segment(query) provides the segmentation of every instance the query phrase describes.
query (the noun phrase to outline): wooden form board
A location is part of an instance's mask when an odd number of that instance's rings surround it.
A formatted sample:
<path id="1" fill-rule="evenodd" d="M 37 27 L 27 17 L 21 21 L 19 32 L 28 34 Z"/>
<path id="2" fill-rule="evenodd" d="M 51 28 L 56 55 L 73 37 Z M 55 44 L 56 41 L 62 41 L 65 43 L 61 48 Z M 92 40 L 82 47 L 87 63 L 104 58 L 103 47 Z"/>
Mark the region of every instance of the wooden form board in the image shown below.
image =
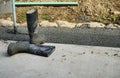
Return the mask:
<path id="1" fill-rule="evenodd" d="M 11 0 L 0 0 L 0 14 L 11 13 L 12 13 L 12 5 L 11 2 L 12 4 Z"/>

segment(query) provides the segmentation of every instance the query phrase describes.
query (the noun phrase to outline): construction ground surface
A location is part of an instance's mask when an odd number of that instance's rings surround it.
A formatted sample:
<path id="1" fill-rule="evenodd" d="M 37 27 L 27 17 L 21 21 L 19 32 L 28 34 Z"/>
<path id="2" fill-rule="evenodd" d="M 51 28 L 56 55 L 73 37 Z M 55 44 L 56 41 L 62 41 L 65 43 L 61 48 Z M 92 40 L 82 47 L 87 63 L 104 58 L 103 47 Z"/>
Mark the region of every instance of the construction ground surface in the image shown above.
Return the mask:
<path id="1" fill-rule="evenodd" d="M 0 43 L 0 78 L 119 78 L 120 76 L 120 59 L 119 36 L 120 38 L 119 29 L 108 29 L 110 30 L 102 29 L 81 29 L 57 28 L 40 28 L 39 32 L 41 35 L 44 34 L 47 41 L 48 42 L 43 45 L 52 45 L 56 46 L 56 50 L 52 53 L 50 57 L 45 57 L 24 53 L 18 54 L 11 56 L 11 57 L 7 55 L 7 48 L 10 43 L 14 43 L 16 40 L 19 41 L 28 41 L 29 39 L 26 28 L 19 28 L 19 33 L 16 35 L 11 33 L 11 27 L 0 27 L 0 33 L 1 31 L 0 38 L 1 38 Z M 101 46 L 106 46 L 104 47 L 99 47 Z M 92 46 L 87 46 L 87 45 L 91 45 Z M 13 41 L 10 40 L 15 40 Z"/>
<path id="2" fill-rule="evenodd" d="M 0 77 L 3 78 L 119 78 L 120 76 L 120 48 L 104 47 L 91 46 L 75 45 L 62 44 L 48 43 L 44 44 L 47 45 L 52 45 L 56 46 L 56 49 L 50 57 L 43 57 L 29 54 L 23 53 L 14 55 L 10 57 L 7 54 L 7 50 L 8 44 L 14 42 L 12 41 L 2 41 L 4 40 L 0 41 Z"/>

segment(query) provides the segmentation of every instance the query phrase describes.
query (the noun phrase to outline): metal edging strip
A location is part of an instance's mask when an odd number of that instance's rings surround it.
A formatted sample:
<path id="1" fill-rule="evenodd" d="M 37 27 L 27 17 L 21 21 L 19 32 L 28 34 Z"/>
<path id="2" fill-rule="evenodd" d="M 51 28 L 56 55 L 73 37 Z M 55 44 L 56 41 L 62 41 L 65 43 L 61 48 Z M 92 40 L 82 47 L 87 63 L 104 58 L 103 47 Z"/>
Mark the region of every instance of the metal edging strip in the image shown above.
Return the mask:
<path id="1" fill-rule="evenodd" d="M 77 2 L 15 2 L 16 7 L 18 5 L 40 5 L 38 6 L 43 5 L 77 5 L 79 3 Z"/>

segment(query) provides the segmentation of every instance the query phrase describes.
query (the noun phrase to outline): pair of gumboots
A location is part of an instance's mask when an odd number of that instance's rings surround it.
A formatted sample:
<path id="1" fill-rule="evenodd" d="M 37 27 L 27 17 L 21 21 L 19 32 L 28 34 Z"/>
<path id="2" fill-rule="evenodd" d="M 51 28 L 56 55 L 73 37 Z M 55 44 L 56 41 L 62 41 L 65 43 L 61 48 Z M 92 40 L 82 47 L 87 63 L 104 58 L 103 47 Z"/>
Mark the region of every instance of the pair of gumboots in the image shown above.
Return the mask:
<path id="1" fill-rule="evenodd" d="M 29 42 L 24 42 L 20 41 L 22 42 L 10 43 L 8 46 L 7 52 L 9 56 L 11 56 L 18 53 L 28 53 L 38 55 L 47 57 L 51 55 L 54 51 L 55 50 L 55 46 L 52 46 L 42 45 L 44 42 L 44 40 L 39 36 L 37 31 L 38 17 L 38 13 L 37 9 L 33 9 L 31 10 L 26 13 L 27 23 L 28 30 L 30 39 Z"/>

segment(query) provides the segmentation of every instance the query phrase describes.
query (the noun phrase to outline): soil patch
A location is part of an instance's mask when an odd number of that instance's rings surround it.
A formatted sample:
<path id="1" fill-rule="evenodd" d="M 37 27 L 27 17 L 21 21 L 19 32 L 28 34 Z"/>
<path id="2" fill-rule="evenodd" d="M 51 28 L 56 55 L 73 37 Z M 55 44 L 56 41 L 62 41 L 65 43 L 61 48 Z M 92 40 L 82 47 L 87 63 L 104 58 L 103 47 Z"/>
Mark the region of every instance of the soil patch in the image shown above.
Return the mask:
<path id="1" fill-rule="evenodd" d="M 39 15 L 39 21 L 44 20 L 54 21 L 57 20 L 63 20 L 71 22 L 79 22 L 94 21 L 101 22 L 107 24 L 113 22 L 111 23 L 115 23 L 120 24 L 120 0 L 115 1 L 113 0 L 108 0 L 110 1 L 106 0 L 78 0 L 78 1 L 78 5 L 76 6 L 18 6 L 16 7 L 17 11 L 17 21 L 18 23 L 22 23 L 26 21 L 26 12 L 31 9 L 36 8 L 38 9 Z M 12 15 L 11 14 L 8 14 L 4 15 L 0 15 L 0 18 L 4 18 L 11 17 L 12 19 Z M 26 0 L 16 0 L 19 1 L 28 1 Z M 70 0 L 73 1 L 77 1 L 77 0 Z M 53 0 L 55 1 L 59 1 L 59 0 Z M 38 0 L 34 0 L 35 1 L 40 1 Z M 66 1 L 71 1 L 69 0 L 65 0 Z M 47 1 L 49 0 L 45 0 L 43 1 Z M 30 1 L 34 1 L 32 0 L 30 0 Z M 52 0 L 50 0 L 52 1 L 54 1 Z M 62 1 L 64 0 L 61 0 Z"/>

